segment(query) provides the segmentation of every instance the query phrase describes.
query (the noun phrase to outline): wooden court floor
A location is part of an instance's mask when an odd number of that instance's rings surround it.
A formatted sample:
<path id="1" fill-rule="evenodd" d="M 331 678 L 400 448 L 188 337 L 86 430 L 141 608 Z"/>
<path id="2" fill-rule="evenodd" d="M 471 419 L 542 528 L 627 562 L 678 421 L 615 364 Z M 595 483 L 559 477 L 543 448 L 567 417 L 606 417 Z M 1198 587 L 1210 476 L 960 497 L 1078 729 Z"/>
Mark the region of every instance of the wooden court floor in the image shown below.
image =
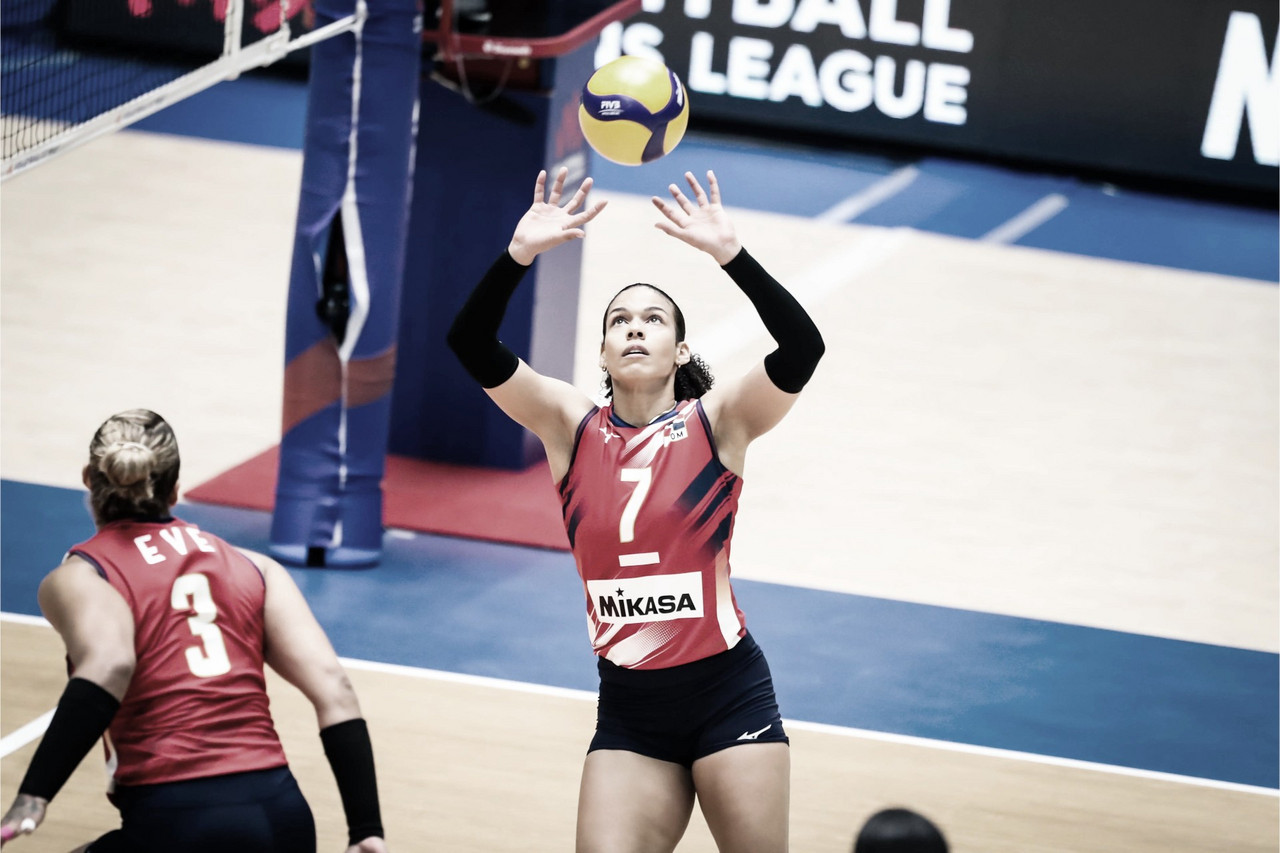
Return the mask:
<path id="1" fill-rule="evenodd" d="M 954 853 L 1168 853 L 1172 851 L 1274 851 L 1280 807 L 1275 797 L 1099 771 L 885 742 L 801 727 L 792 729 L 792 849 L 800 853 L 847 853 L 860 820 L 888 804 L 909 803 L 945 825 Z M 578 777 L 594 720 L 594 704 L 587 696 L 517 691 L 510 687 L 350 667 L 373 736 L 386 830 L 394 851 L 543 851 L 572 849 Z M 274 676 L 270 683 L 273 710 L 293 769 L 316 815 L 321 850 L 341 850 L 345 833 L 338 796 L 316 734 L 313 713 L 301 694 Z M 60 643 L 50 627 L 7 622 L 0 626 L 0 653 L 6 679 L 21 681 L 22 690 L 5 690 L 0 708 L 3 734 L 52 707 L 63 686 Z M 114 825 L 115 813 L 103 796 L 104 774 L 96 753 L 86 760 L 53 805 L 45 828 L 13 849 L 41 853 L 68 850 Z M 33 743 L 0 762 L 0 797 L 10 798 L 34 749 Z M 715 853 L 714 845 L 696 810 L 681 853 Z"/>
<path id="2" fill-rule="evenodd" d="M 735 211 L 745 244 L 819 318 L 829 353 L 797 409 L 750 454 L 734 558 L 741 577 L 1273 652 L 1280 648 L 1280 460 L 1280 315 L 1276 288 L 1256 282 L 889 230 Z M 182 440 L 185 483 L 195 485 L 275 444 L 279 433 L 285 286 L 301 162 L 297 153 L 121 132 L 5 184 L 0 196 L 0 476 L 76 488 L 88 436 L 104 417 L 124 407 L 149 406 L 168 416 Z M 944 824 L 956 851 L 1276 851 L 1279 815 L 1275 795 L 793 727 L 793 851 L 847 851 L 858 823 L 881 806 L 910 804 Z M 589 697 L 363 668 L 352 672 L 374 735 L 393 850 L 569 850 L 579 770 L 595 712 Z M 691 343 L 724 375 L 741 369 L 769 347 L 757 318 L 706 260 L 655 232 L 647 200 L 616 194 L 586 243 L 579 316 L 578 385 L 593 388 L 600 312 L 613 290 L 633 280 L 652 280 L 677 297 L 689 319 Z M 6 622 L 0 632 L 0 733 L 8 734 L 53 706 L 65 675 L 56 640 L 47 628 Z M 292 690 L 272 681 L 275 713 L 293 765 L 318 817 L 324 849 L 342 849 L 340 812 L 307 705 Z M 114 825 L 96 762 L 87 761 L 57 801 L 48 827 L 13 850 L 65 850 Z M 2 760 L 0 799 L 9 800 L 33 746 Z M 680 851 L 713 850 L 697 816 Z"/>

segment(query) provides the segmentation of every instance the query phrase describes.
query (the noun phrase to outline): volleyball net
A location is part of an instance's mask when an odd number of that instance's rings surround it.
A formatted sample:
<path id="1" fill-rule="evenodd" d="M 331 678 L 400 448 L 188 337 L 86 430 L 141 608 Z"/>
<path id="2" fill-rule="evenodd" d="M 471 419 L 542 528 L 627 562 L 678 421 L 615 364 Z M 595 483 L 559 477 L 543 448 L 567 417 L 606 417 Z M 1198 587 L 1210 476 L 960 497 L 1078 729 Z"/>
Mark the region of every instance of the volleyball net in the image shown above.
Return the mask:
<path id="1" fill-rule="evenodd" d="M 166 4 L 161 0 L 5 0 L 0 26 L 0 126 L 4 140 L 0 180 L 6 180 L 57 155 L 140 120 L 172 104 L 251 69 L 270 65 L 299 49 L 363 25 L 367 12 L 364 0 L 357 3 L 354 14 L 312 30 L 310 0 L 171 0 Z M 140 44 L 130 28 L 156 27 L 158 22 L 191 34 L 190 50 L 159 50 Z M 194 14 L 200 16 L 201 27 L 185 26 Z M 94 31 L 92 42 L 83 35 Z"/>

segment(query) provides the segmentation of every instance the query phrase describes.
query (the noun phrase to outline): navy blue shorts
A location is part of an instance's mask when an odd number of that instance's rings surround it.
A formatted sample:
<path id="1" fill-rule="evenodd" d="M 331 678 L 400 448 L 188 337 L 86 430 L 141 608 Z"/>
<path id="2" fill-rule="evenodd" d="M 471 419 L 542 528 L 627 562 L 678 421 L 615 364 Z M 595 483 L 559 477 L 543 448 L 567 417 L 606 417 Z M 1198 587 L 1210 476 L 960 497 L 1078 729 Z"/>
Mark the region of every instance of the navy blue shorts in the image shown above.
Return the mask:
<path id="1" fill-rule="evenodd" d="M 748 633 L 733 649 L 693 663 L 664 669 L 644 670 L 625 669 L 599 657 L 600 689 L 596 733 L 587 751 L 606 749 L 624 750 L 690 767 L 696 760 L 726 748 L 751 743 L 773 742 L 790 743 L 784 731 L 768 666 L 761 650 Z"/>
<path id="2" fill-rule="evenodd" d="M 313 815 L 287 765 L 279 768 L 154 785 L 118 786 L 110 798 L 121 812 L 122 827 L 99 838 L 90 845 L 87 853 L 227 853 L 316 853 L 316 836 Z"/>

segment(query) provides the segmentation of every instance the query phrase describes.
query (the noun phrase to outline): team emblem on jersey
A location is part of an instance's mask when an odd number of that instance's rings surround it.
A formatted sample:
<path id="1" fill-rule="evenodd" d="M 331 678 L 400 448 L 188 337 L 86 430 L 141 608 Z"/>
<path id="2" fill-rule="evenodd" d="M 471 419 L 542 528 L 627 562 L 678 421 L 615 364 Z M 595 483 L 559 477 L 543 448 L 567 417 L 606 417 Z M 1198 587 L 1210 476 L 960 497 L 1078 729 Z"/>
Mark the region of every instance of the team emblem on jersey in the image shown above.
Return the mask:
<path id="1" fill-rule="evenodd" d="M 684 439 L 688 436 L 685 420 L 681 417 L 676 417 L 667 427 L 665 441 L 667 444 Z"/>

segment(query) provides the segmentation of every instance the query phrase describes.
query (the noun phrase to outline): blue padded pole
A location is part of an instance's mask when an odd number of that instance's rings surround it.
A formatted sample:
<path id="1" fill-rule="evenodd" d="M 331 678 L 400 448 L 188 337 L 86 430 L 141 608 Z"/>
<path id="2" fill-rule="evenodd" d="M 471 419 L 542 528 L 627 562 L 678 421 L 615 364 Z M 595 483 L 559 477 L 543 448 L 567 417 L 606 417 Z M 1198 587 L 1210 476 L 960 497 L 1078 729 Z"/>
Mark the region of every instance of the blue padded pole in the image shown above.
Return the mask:
<path id="1" fill-rule="evenodd" d="M 367 17 L 359 28 L 312 46 L 303 172 L 288 298 L 282 436 L 270 551 L 277 558 L 296 565 L 357 566 L 377 564 L 382 550 L 382 492 L 396 354 L 396 337 L 416 139 L 421 42 L 418 0 L 367 0 Z M 316 0 L 316 28 L 354 13 L 357 0 Z"/>

